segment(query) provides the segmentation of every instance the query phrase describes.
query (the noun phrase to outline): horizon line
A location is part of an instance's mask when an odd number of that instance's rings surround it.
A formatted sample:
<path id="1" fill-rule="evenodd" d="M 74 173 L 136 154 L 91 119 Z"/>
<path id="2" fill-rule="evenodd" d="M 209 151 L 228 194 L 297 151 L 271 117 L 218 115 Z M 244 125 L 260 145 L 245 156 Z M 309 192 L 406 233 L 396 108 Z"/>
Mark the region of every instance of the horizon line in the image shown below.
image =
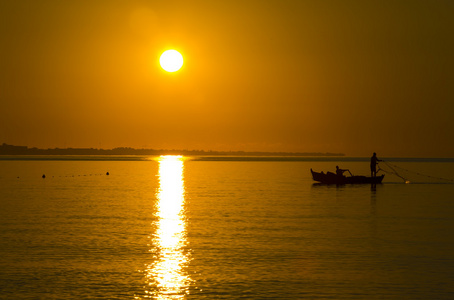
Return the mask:
<path id="1" fill-rule="evenodd" d="M 98 154 L 107 155 L 134 155 L 148 155 L 143 152 L 155 152 L 147 154 L 150 155 L 156 154 L 157 155 L 164 153 L 181 154 L 186 153 L 194 155 L 217 155 L 221 154 L 228 155 L 260 155 L 267 156 L 271 155 L 284 156 L 347 156 L 343 153 L 325 152 L 305 152 L 283 151 L 255 151 L 233 150 L 214 150 L 192 149 L 162 149 L 144 148 L 122 147 L 117 147 L 109 149 L 99 148 L 77 148 L 73 147 L 61 148 L 58 147 L 45 149 L 36 147 L 20 146 L 3 143 L 0 147 L 0 155 L 45 155 L 62 154 L 60 153 L 48 153 L 51 152 L 81 152 L 73 155 L 97 155 L 89 152 L 98 152 Z"/>

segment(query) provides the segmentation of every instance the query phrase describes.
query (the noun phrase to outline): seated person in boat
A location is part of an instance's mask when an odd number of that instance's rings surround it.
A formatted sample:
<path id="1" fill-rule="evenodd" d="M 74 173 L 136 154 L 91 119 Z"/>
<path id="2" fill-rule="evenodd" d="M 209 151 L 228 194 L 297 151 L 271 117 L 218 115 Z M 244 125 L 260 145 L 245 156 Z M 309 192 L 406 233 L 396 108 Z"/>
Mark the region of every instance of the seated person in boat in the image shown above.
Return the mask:
<path id="1" fill-rule="evenodd" d="M 345 169 L 340 169 L 337 165 L 336 167 L 336 175 L 339 176 L 343 176 L 343 173 L 349 170 Z"/>

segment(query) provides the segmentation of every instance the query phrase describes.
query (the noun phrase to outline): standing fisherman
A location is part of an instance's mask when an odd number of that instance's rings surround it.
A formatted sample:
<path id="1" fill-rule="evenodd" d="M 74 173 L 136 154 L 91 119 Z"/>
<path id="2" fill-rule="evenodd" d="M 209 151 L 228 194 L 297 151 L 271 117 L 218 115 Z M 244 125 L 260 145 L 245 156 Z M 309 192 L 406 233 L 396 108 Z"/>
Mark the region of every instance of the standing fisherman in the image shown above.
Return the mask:
<path id="1" fill-rule="evenodd" d="M 376 169 L 376 165 L 377 165 L 379 161 L 383 161 L 378 159 L 375 152 L 374 152 L 372 157 L 371 158 L 370 165 L 371 173 L 371 177 L 376 177 L 376 173 L 377 173 Z"/>

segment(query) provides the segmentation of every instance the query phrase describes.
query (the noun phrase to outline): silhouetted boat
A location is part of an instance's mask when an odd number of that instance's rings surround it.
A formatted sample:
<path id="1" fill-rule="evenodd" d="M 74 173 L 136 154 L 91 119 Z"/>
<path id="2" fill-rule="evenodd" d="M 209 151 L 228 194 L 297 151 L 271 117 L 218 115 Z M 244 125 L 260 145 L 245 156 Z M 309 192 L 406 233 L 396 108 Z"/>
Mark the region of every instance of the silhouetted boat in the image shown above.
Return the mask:
<path id="1" fill-rule="evenodd" d="M 317 181 L 324 184 L 372 184 L 381 183 L 384 177 L 384 174 L 380 176 L 375 177 L 357 176 L 339 176 L 334 173 L 330 172 L 324 173 L 315 172 L 311 169 L 312 176 L 314 181 Z"/>

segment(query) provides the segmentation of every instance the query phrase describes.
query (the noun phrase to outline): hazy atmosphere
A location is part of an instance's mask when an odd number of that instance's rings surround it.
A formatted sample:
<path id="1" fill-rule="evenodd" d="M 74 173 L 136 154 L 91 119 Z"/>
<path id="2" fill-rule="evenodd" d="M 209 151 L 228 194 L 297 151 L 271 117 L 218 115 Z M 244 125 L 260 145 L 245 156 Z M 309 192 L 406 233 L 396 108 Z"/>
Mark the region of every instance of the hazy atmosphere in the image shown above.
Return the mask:
<path id="1" fill-rule="evenodd" d="M 221 150 L 311 152 L 341 152 L 351 156 L 369 156 L 374 151 L 383 156 L 454 157 L 454 100 L 454 5 L 452 1 L 132 1 L 12 1 L 0 0 L 0 143 L 46 148 L 55 147 L 83 147 L 106 148 L 120 147 Z M 178 50 L 184 58 L 184 65 L 178 72 L 168 73 L 159 66 L 159 56 L 168 48 Z"/>

